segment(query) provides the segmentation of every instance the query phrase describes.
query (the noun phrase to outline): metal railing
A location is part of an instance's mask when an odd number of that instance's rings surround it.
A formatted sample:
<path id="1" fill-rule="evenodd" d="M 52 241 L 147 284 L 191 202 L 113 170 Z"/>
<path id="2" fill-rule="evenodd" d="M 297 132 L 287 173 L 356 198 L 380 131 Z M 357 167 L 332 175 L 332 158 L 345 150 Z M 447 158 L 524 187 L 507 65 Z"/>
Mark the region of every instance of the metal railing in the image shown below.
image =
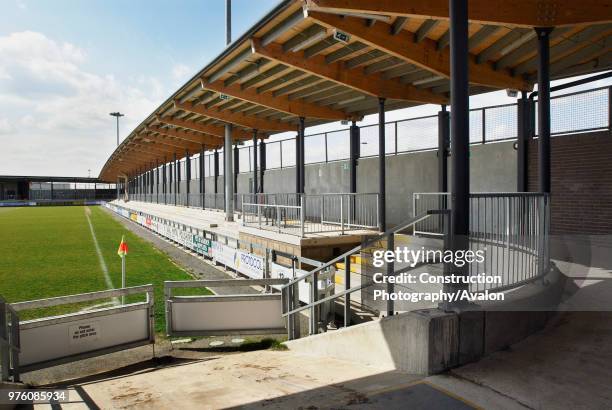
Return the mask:
<path id="1" fill-rule="evenodd" d="M 355 230 L 378 230 L 378 194 L 374 193 L 291 194 L 250 194 L 242 195 L 242 224 L 244 225 L 303 237 L 307 234 L 330 232 L 343 232 Z"/>
<path id="2" fill-rule="evenodd" d="M 593 89 L 563 94 L 551 97 L 551 136 L 557 135 L 611 129 L 609 112 L 611 87 L 601 87 Z M 438 119 L 437 114 L 388 122 L 386 124 L 386 154 L 391 155 L 437 149 L 438 141 Z M 517 103 L 472 108 L 469 115 L 470 127 L 470 144 L 481 144 L 516 139 L 518 132 Z M 305 164 L 324 163 L 349 159 L 348 151 L 350 134 L 349 127 L 305 136 Z M 266 170 L 279 169 L 295 166 L 295 138 L 289 138 L 278 141 L 266 142 Z M 378 156 L 378 124 L 360 126 L 360 158 Z M 252 172 L 252 145 L 239 148 L 240 157 L 245 160 L 241 172 Z M 534 121 L 537 121 L 537 102 L 532 109 Z M 211 162 L 212 154 L 206 154 L 206 163 Z"/>
<path id="3" fill-rule="evenodd" d="M 19 356 L 20 350 L 19 327 L 19 318 L 17 313 L 0 295 L 0 382 L 7 381 L 18 382 L 20 375 Z"/>
<path id="4" fill-rule="evenodd" d="M 268 278 L 262 279 L 193 280 L 183 281 L 164 281 L 164 292 L 166 323 L 166 334 L 173 337 L 184 336 L 203 336 L 237 334 L 283 334 L 286 330 L 281 316 L 279 303 L 281 299 L 281 294 L 266 292 L 274 286 L 285 285 L 290 279 L 277 279 Z M 177 296 L 172 294 L 173 289 L 211 288 L 216 286 L 231 287 L 237 287 L 235 294 L 219 295 L 205 295 Z M 243 288 L 254 286 L 261 286 L 261 293 L 245 294 Z M 195 310 L 200 313 L 194 315 Z M 263 308 L 258 305 L 264 304 Z"/>
<path id="5" fill-rule="evenodd" d="M 320 310 L 323 305 L 341 299 L 344 307 L 344 327 L 350 326 L 353 308 L 351 301 L 351 294 L 373 285 L 370 277 L 361 278 L 359 285 L 351 286 L 351 257 L 360 256 L 364 253 L 370 253 L 373 248 L 383 248 L 387 250 L 394 249 L 394 236 L 411 228 L 416 224 L 434 215 L 448 214 L 447 210 L 443 211 L 428 211 L 409 219 L 393 228 L 385 232 L 370 238 L 358 246 L 306 273 L 291 280 L 285 285 L 281 287 L 281 291 L 283 307 L 283 317 L 287 317 L 288 339 L 294 339 L 300 337 L 299 313 L 304 312 L 308 314 L 308 331 L 310 335 L 319 333 L 320 328 L 325 328 L 325 318 L 320 318 Z M 345 276 L 344 281 L 344 289 L 329 296 L 319 299 L 316 286 L 309 286 L 310 292 L 310 300 L 304 304 L 299 301 L 299 287 L 305 283 L 319 283 L 319 276 L 325 274 L 333 276 L 333 271 L 337 263 L 344 263 Z M 387 264 L 387 275 L 395 275 L 393 264 Z M 393 302 L 387 304 L 388 311 L 394 311 Z M 371 309 L 360 302 L 360 309 L 369 310 Z"/>
<path id="6" fill-rule="evenodd" d="M 66 305 L 104 301 L 103 304 L 90 306 L 77 312 L 22 321 L 19 323 L 20 357 L 20 366 L 23 372 L 36 370 L 145 345 L 155 343 L 153 284 L 138 286 L 36 300 L 13 303 L 12 307 L 16 312 Z M 126 302 L 125 298 L 132 295 L 145 295 L 145 301 Z M 90 341 L 94 339 L 95 343 L 81 342 L 82 329 Z M 40 343 L 41 339 L 45 341 L 45 348 L 41 349 Z"/>
<path id="7" fill-rule="evenodd" d="M 549 244 L 550 210 L 548 194 L 523 192 L 519 193 L 470 193 L 469 248 L 486 252 L 484 263 L 470 264 L 470 275 L 498 276 L 501 283 L 493 284 L 478 283 L 471 286 L 471 291 L 480 292 L 493 289 L 497 291 L 514 287 L 534 280 L 542 276 L 548 271 L 550 263 Z M 431 209 L 451 209 L 449 193 L 414 193 L 413 198 L 415 215 Z M 444 235 L 444 222 L 434 218 L 415 225 L 415 234 L 434 236 Z"/>

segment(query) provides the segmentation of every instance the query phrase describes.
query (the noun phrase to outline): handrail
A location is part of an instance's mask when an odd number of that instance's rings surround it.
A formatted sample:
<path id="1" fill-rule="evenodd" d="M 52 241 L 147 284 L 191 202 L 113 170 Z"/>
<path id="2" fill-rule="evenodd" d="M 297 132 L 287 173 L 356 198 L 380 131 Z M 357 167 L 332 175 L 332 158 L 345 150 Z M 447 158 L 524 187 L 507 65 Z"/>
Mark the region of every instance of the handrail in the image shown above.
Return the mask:
<path id="1" fill-rule="evenodd" d="M 404 222 L 399 224 L 395 227 L 391 228 L 384 232 L 379 234 L 372 238 L 370 238 L 360 245 L 357 246 L 339 256 L 308 272 L 301 276 L 295 278 L 282 287 L 280 289 L 284 289 L 308 277 L 341 261 L 346 257 L 351 255 L 385 237 L 405 229 L 435 214 L 443 214 L 449 212 L 446 210 L 429 210 L 411 218 Z"/>
<path id="2" fill-rule="evenodd" d="M 350 319 L 350 294 L 371 285 L 370 281 L 350 288 L 350 256 L 364 248 L 370 246 L 388 236 L 387 247 L 393 247 L 394 242 L 393 235 L 433 215 L 450 215 L 450 210 L 428 210 L 392 228 L 365 241 L 360 245 L 355 247 L 339 256 L 304 274 L 290 281 L 280 288 L 283 299 L 283 312 L 282 316 L 287 318 L 288 338 L 292 339 L 296 338 L 298 330 L 296 324 L 295 314 L 305 310 L 310 310 L 309 325 L 309 334 L 317 334 L 318 322 L 316 308 L 324 303 L 344 297 L 345 311 L 345 327 L 349 325 Z M 330 267 L 344 259 L 346 276 L 346 290 L 318 299 L 317 295 L 319 272 Z M 303 306 L 299 306 L 299 291 L 292 286 L 304 279 L 310 283 L 310 301 Z M 393 307 L 392 303 L 387 305 L 387 310 L 392 311 Z"/>
<path id="3" fill-rule="evenodd" d="M 310 303 L 282 314 L 283 318 L 294 314 L 311 308 L 318 305 L 341 297 L 345 295 L 361 289 L 371 285 L 374 282 L 366 282 L 366 283 L 352 287 L 343 291 L 334 294 L 319 300 Z"/>

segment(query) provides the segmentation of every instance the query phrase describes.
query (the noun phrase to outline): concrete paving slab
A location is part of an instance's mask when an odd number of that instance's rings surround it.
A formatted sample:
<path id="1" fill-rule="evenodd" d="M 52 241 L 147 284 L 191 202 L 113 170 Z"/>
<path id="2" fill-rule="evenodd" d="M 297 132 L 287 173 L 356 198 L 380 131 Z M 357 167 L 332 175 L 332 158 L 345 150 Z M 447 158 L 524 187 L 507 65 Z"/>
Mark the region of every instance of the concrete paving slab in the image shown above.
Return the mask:
<path id="1" fill-rule="evenodd" d="M 368 403 L 372 395 L 412 385 L 419 378 L 402 373 L 330 359 L 306 357 L 283 351 L 258 351 L 221 357 L 217 359 L 165 368 L 155 371 L 145 371 L 127 376 L 107 379 L 78 385 L 96 406 L 104 409 L 131 408 L 163 409 L 192 408 L 212 409 L 236 407 L 255 408 L 341 408 L 351 405 Z"/>
<path id="2" fill-rule="evenodd" d="M 478 362 L 453 370 L 452 373 L 461 379 L 511 398 L 517 403 L 529 408 L 546 409 L 565 409 L 569 408 L 596 409 L 612 408 L 612 342 L 612 312 L 572 312 L 562 314 L 543 331 L 526 339 L 507 350 L 495 353 Z M 453 390 L 466 394 L 465 384 L 457 383 Z"/>

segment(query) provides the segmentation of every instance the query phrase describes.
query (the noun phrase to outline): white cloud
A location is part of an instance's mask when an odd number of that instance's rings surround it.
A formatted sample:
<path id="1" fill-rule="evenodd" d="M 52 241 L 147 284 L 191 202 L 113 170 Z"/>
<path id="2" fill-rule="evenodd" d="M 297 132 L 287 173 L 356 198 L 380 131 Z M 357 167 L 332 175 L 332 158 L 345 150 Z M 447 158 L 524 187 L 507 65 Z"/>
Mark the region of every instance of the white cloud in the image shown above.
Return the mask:
<path id="1" fill-rule="evenodd" d="M 115 123 L 108 113 L 118 110 L 127 115 L 121 119 L 121 137 L 123 138 L 167 96 L 168 92 L 159 80 L 151 77 L 140 77 L 126 84 L 111 75 L 101 75 L 87 71 L 82 67 L 87 60 L 87 52 L 73 44 L 57 42 L 38 32 L 24 31 L 0 37 L 0 111 L 3 116 L 0 120 L 0 140 L 4 154 L 0 174 L 87 175 L 87 170 L 97 173 L 115 147 Z"/>
<path id="2" fill-rule="evenodd" d="M 173 65 L 171 72 L 173 79 L 177 82 L 181 84 L 188 80 L 191 75 L 193 74 L 193 70 L 189 66 L 182 64 L 178 63 L 178 64 Z"/>

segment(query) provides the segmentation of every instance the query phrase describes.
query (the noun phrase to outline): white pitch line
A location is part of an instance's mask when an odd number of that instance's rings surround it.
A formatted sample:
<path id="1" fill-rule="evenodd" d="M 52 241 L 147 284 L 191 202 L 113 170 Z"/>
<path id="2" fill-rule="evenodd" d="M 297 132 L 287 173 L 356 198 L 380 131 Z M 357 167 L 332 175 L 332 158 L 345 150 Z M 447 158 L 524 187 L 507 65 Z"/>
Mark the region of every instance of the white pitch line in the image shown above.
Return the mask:
<path id="1" fill-rule="evenodd" d="M 104 274 L 105 281 L 108 289 L 114 289 L 114 287 L 108 271 L 108 269 L 101 251 L 90 217 L 91 211 L 89 207 L 85 207 L 85 213 L 93 240 L 98 257 L 100 266 Z M 115 304 L 119 304 L 119 301 L 117 297 L 113 297 L 113 301 Z"/>

